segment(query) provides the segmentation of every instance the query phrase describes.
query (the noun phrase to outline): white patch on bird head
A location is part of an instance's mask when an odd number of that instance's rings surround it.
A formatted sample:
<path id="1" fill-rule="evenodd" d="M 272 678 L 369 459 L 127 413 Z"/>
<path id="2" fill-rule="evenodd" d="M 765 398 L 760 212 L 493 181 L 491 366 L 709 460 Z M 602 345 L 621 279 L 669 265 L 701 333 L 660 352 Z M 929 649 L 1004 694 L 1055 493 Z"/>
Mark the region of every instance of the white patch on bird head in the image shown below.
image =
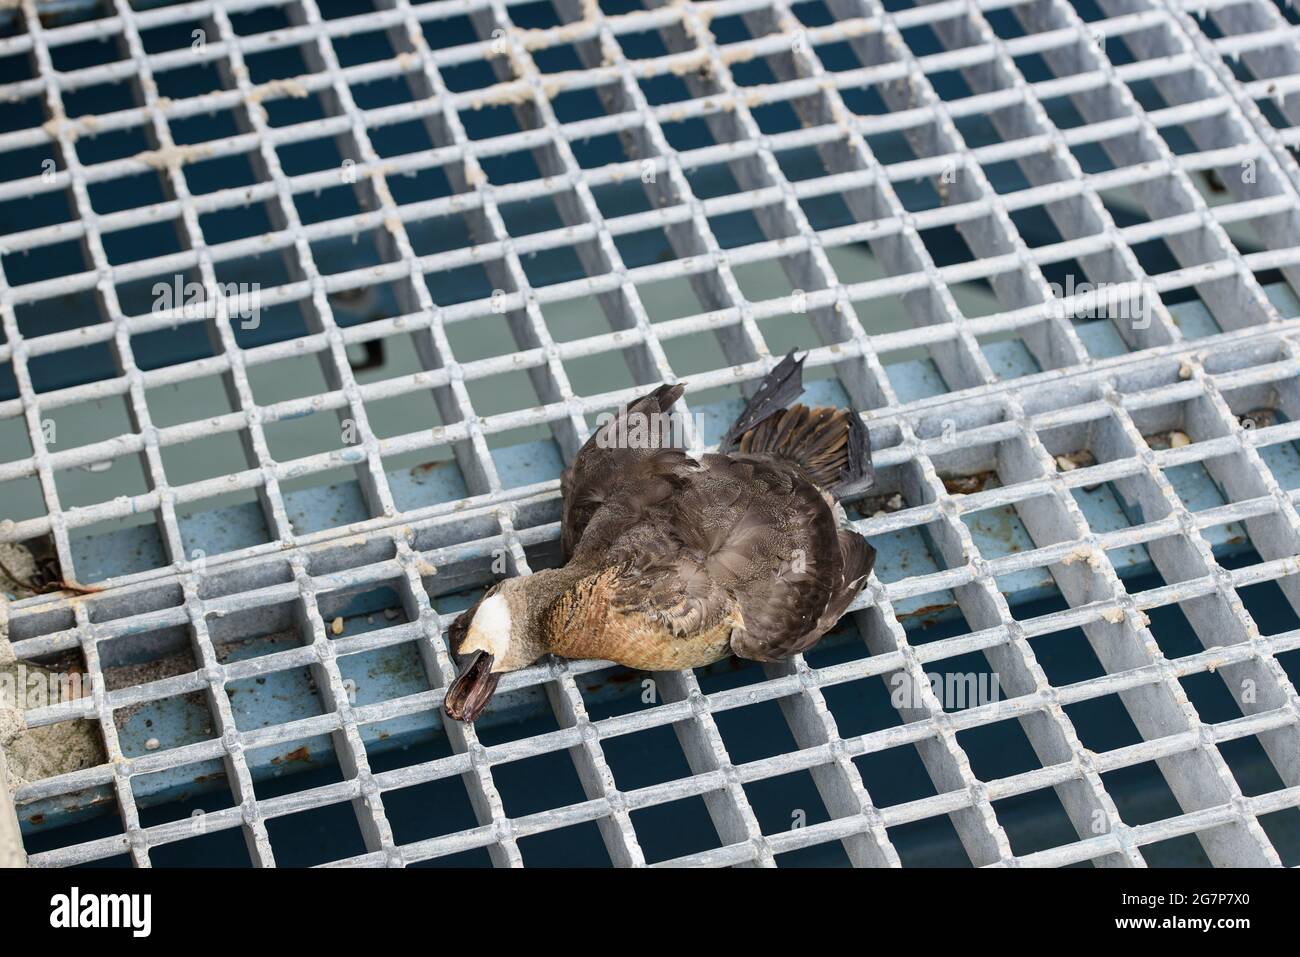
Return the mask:
<path id="1" fill-rule="evenodd" d="M 493 670 L 498 670 L 505 657 L 510 642 L 512 621 L 509 607 L 504 596 L 498 593 L 487 598 L 482 602 L 470 623 L 466 639 L 461 648 L 461 653 L 466 654 L 472 651 L 483 651 L 493 656 L 494 660 Z"/>

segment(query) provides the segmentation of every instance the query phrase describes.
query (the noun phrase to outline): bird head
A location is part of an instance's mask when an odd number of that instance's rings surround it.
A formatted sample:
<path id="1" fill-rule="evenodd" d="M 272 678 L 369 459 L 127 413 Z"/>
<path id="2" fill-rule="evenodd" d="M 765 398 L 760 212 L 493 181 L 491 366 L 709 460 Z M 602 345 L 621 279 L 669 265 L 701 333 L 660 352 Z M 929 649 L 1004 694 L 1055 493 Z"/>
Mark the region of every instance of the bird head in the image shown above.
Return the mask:
<path id="1" fill-rule="evenodd" d="M 454 650 L 463 659 L 460 674 L 449 689 L 444 702 L 446 713 L 455 720 L 472 722 L 481 714 L 494 692 L 501 675 L 530 665 L 545 652 L 538 633 L 536 590 L 544 573 L 524 577 L 507 579 L 490 589 L 473 614 L 460 647 Z"/>

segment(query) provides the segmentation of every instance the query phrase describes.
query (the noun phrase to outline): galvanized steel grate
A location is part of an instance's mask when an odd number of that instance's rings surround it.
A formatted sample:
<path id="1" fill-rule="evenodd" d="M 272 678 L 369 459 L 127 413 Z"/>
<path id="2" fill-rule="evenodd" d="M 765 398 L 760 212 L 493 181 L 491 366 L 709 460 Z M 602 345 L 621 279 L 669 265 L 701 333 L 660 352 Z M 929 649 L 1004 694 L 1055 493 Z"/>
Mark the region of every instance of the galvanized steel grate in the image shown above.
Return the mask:
<path id="1" fill-rule="evenodd" d="M 965 858 L 977 865 L 1143 865 L 1161 843 L 1193 834 L 1213 865 L 1285 864 L 1276 827 L 1294 830 L 1300 783 L 1297 470 L 1300 184 L 1289 135 L 1254 105 L 1295 55 L 1285 13 L 1266 3 L 943 2 L 891 10 L 864 0 L 670 2 L 395 2 L 354 17 L 323 1 L 113 5 L 81 23 L 45 24 L 29 0 L 0 41 L 0 63 L 31 65 L 0 92 L 22 122 L 0 135 L 0 203 L 54 193 L 68 198 L 66 217 L 6 232 L 0 247 L 0 360 L 16 397 L 0 403 L 0 421 L 21 421 L 24 445 L 0 465 L 0 496 L 36 482 L 39 512 L 0 527 L 4 542 L 50 536 L 65 574 L 112 586 L 87 600 L 21 599 L 10 608 L 14 652 L 32 660 L 77 651 L 107 695 L 29 712 L 30 726 L 90 718 L 102 733 L 107 762 L 21 786 L 19 809 L 111 800 L 122 822 L 116 833 L 33 853 L 34 866 L 86 863 L 126 854 L 139 867 L 171 844 L 240 830 L 253 865 L 273 865 L 278 821 L 350 802 L 363 847 L 335 863 L 393 867 L 484 849 L 497 866 L 528 863 L 528 840 L 594 822 L 613 864 L 773 864 L 802 849 L 837 841 L 853 865 L 899 865 L 898 831 L 946 815 Z M 718 409 L 688 436 L 701 449 L 729 407 L 717 399 L 772 367 L 772 342 L 804 315 L 821 343 L 808 357 L 866 417 L 888 508 L 864 509 L 858 527 L 876 544 L 924 532 L 935 570 L 874 580 L 851 621 L 858 653 L 834 662 L 816 653 L 717 688 L 693 673 L 657 675 L 654 700 L 594 718 L 588 678 L 609 671 L 599 662 L 541 664 L 503 680 L 503 691 L 545 690 L 553 729 L 513 738 L 450 723 L 445 755 L 375 770 L 377 728 L 433 715 L 454 672 L 443 635 L 455 612 L 442 598 L 486 583 L 496 554 L 517 574 L 553 558 L 558 481 L 503 478 L 512 430 L 543 426 L 569 461 L 599 413 L 659 381 L 689 378 L 687 406 Z M 403 788 L 460 779 L 474 823 L 411 841 L 394 832 L 388 800 Z M 145 820 L 141 781 L 217 767 L 231 799 L 195 822 Z M 122 711 L 201 694 L 211 727 L 154 751 L 122 746 Z M 567 751 L 583 798 L 521 812 L 501 797 L 506 767 Z M 646 847 L 645 811 L 702 799 L 717 836 L 711 847 L 665 859 Z M 609 760 L 610 743 L 672 727 L 687 773 L 631 788 Z M 348 659 L 401 647 L 417 657 L 425 691 L 359 700 Z M 325 736 L 342 772 L 334 783 L 266 791 L 258 777 L 268 758 Z M 981 653 L 1006 697 L 947 709 L 925 675 L 946 660 Z M 127 428 L 67 450 L 45 440 L 49 415 L 105 400 L 126 400 Z M 272 713 L 251 725 L 228 692 L 293 672 L 309 676 L 315 713 Z M 853 719 L 836 689 L 898 675 L 910 692 L 895 724 L 845 734 Z M 756 812 L 756 785 L 809 773 L 825 819 L 792 829 Z M 1033 750 L 1033 768 L 984 780 L 969 758 L 969 735 L 1015 722 Z M 139 494 L 69 505 L 61 497 L 71 471 L 129 459 L 144 463 Z M 726 721 L 776 701 L 794 747 L 739 761 Z M 1042 846 L 1007 825 L 1006 804 L 1052 789 L 1074 837 Z M 268 403 L 250 383 L 250 369 L 307 355 L 320 359 L 323 388 Z M 396 490 L 394 464 L 448 451 L 464 487 L 436 502 Z M 253 499 L 262 534 L 196 553 L 204 504 Z M 1118 774 L 1154 762 L 1174 803 L 1152 819 L 1136 818 L 1112 798 Z M 869 758 L 912 747 L 934 793 L 890 803 Z M 277 460 L 273 429 L 331 411 L 339 417 L 338 447 Z M 347 348 L 407 336 L 420 365 L 408 375 L 358 377 Z M 158 389 L 219 377 L 226 405 L 197 421 L 171 421 Z M 1085 680 L 1054 681 L 1038 660 L 1043 644 L 1080 628 L 1096 667 Z M 218 434 L 238 438 L 241 469 L 178 483 L 176 465 Z M 206 356 L 140 366 L 142 341 L 193 328 L 208 334 Z M 382 402 L 431 394 L 438 427 L 394 434 L 379 425 Z M 456 327 L 503 316 L 513 341 L 486 358 L 457 358 Z M 1058 609 L 1018 620 L 1004 582 L 1029 571 L 1049 581 Z M 126 646 L 187 659 L 174 674 L 104 681 Z M 155 543 L 112 571 L 88 559 L 88 541 L 134 528 Z M 937 594 L 958 609 L 963 628 L 934 641 L 899 622 Z M 1123 707 L 1132 740 L 1084 740 L 1077 711 L 1102 702 Z M 140 291 L 181 274 L 206 288 L 205 307 L 153 309 Z M 340 479 L 358 482 L 359 502 L 303 517 L 290 496 Z M 976 515 L 1009 507 L 1029 544 L 997 550 L 971 532 Z M 1294 622 L 1265 635 L 1241 596 L 1269 582 Z M 1244 787 L 1225 751 L 1246 740 L 1264 749 L 1275 782 Z M 557 324 L 558 306 L 596 300 L 609 331 L 572 339 Z M 1177 608 L 1203 648 L 1175 655 L 1150 626 L 1150 614 Z M 261 276 L 259 341 L 218 284 Z M 575 366 L 626 359 L 627 385 L 580 395 Z M 1102 486 L 1136 518 L 1093 528 L 1078 496 Z M 60 73 L 61 50 L 107 36 L 114 51 L 102 64 Z M 743 270 L 780 264 L 789 293 L 751 302 Z M 1220 495 L 1212 506 L 1187 501 L 1173 473 L 1200 465 Z M 1161 582 L 1130 594 L 1116 564 L 1137 548 Z M 525 372 L 537 402 L 495 410 L 495 383 Z M 97 349 L 112 360 L 109 374 L 68 386 L 49 370 L 75 368 Z M 310 198 L 339 188 L 357 198 L 354 215 L 315 219 Z M 1192 678 L 1230 692 L 1237 717 L 1208 719 Z M 686 280 L 700 308 L 665 316 L 654 289 Z M 281 628 L 298 640 L 263 654 L 231 656 L 230 645 Z M 156 179 L 158 201 L 112 206 L 129 177 Z M 368 321 L 340 321 L 341 305 L 370 295 L 394 304 Z M 998 297 L 995 311 L 963 310 L 956 292 L 983 280 Z M 384 133 L 405 125 L 429 140 L 426 149 L 390 152 Z M 158 223 L 173 228 L 175 251 L 135 258 Z M 867 243 L 876 273 L 847 276 L 845 251 Z M 118 89 L 120 109 L 83 113 L 87 90 Z M 1222 562 L 1223 529 L 1249 542 L 1254 560 Z M 221 224 L 254 206 L 266 227 L 232 236 Z M 1210 55 L 1237 51 L 1258 80 L 1242 83 Z M 610 164 L 588 144 L 617 134 L 622 161 Z M 891 301 L 907 319 L 892 331 L 874 321 Z M 49 333 L 50 316 L 85 308 L 84 319 Z M 342 616 L 374 626 L 337 636 L 329 623 Z M 524 201 L 546 204 L 551 220 L 518 215 Z M 80 248 L 73 267 L 52 250 L 69 242 Z M 1100 290 L 1054 289 L 1067 274 Z M 277 76 L 286 49 L 301 65 Z"/>

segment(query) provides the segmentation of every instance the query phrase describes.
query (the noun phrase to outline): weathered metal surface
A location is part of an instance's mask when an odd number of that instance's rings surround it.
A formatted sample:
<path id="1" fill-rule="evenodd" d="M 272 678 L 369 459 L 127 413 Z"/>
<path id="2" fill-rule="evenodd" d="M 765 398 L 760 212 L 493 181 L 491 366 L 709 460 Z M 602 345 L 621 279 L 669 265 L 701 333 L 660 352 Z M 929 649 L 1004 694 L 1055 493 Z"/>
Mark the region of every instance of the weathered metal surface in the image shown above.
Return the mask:
<path id="1" fill-rule="evenodd" d="M 0 464 L 0 483 L 38 487 L 39 512 L 0 528 L 5 542 L 49 535 L 65 573 L 106 587 L 85 599 L 27 598 L 13 604 L 14 651 L 28 659 L 75 654 L 107 693 L 29 712 L 36 727 L 87 717 L 100 727 L 109 762 L 23 786 L 16 798 L 31 817 L 114 806 L 121 833 L 32 854 L 38 867 L 149 853 L 196 836 L 192 820 L 142 825 L 141 810 L 189 783 L 227 788 L 231 805 L 203 815 L 203 832 L 239 831 L 256 866 L 276 862 L 268 826 L 289 815 L 350 803 L 365 849 L 333 863 L 394 867 L 484 848 L 498 866 L 525 864 L 529 838 L 593 821 L 614 864 L 774 864 L 784 854 L 835 841 L 855 865 L 900 864 L 891 830 L 945 817 L 974 865 L 1143 865 L 1162 843 L 1191 834 L 1214 865 L 1279 864 L 1265 819 L 1300 806 L 1300 707 L 1292 679 L 1300 626 L 1263 632 L 1242 594 L 1273 581 L 1282 607 L 1300 608 L 1297 355 L 1300 173 L 1251 86 L 1208 57 L 1241 47 L 1266 84 L 1288 70 L 1295 44 L 1266 3 L 1206 4 L 1222 28 L 1265 22 L 1269 37 L 1207 39 L 1174 2 L 934 3 L 888 12 L 874 2 L 741 0 L 655 6 L 558 1 L 559 16 L 501 0 L 389 6 L 361 17 L 327 16 L 316 3 L 235 2 L 140 11 L 121 1 L 94 23 L 40 24 L 30 3 L 0 56 L 32 56 L 34 75 L 0 86 L 0 94 L 43 110 L 27 128 L 0 134 L 0 152 L 57 147 L 56 172 L 0 181 L 0 201 L 67 190 L 71 216 L 7 234 L 0 245 L 5 274 L 67 239 L 84 243 L 86 261 L 54 275 L 0 279 L 0 363 L 12 365 L 14 398 L 0 401 L 0 420 L 22 420 L 28 449 Z M 437 708 L 453 670 L 443 633 L 472 587 L 555 560 L 558 470 L 588 435 L 595 415 L 656 382 L 688 379 L 689 444 L 704 449 L 791 337 L 812 344 L 807 369 L 865 415 L 882 484 L 855 516 L 882 560 L 846 631 L 857 656 L 797 659 L 734 687 L 697 673 L 661 675 L 646 706 L 592 718 L 611 690 L 601 662 L 543 663 L 503 680 L 503 700 L 532 715 L 544 696 L 553 729 L 521 737 L 441 722 Z M 248 333 L 224 302 L 199 314 L 123 306 L 130 281 L 189 271 L 208 287 L 260 258 L 270 307 L 302 306 L 301 334 Z M 412 842 L 396 839 L 384 798 L 407 787 L 463 780 L 476 824 Z M 585 799 L 511 815 L 497 782 L 506 765 L 559 752 L 570 756 Z M 717 845 L 665 860 L 645 849 L 638 814 L 702 796 Z M 672 727 L 688 772 L 664 783 L 623 787 L 608 753 L 613 741 Z M 894 725 L 848 734 L 833 699 L 853 682 L 897 677 L 911 692 Z M 807 771 L 827 819 L 791 830 L 761 820 L 751 787 Z M 109 461 L 143 461 L 142 491 L 89 504 L 61 505 L 59 474 Z M 67 449 L 44 441 L 45 416 L 108 399 L 127 402 L 128 428 Z M 997 675 L 1004 697 L 964 709 L 945 709 L 925 674 L 972 653 Z M 730 713 L 777 701 L 794 747 L 736 762 L 725 729 Z M 971 762 L 970 733 L 1016 724 L 1037 762 L 1022 772 L 983 777 Z M 1052 790 L 1075 838 L 1040 848 L 1011 828 L 1006 802 Z M 1156 766 L 1174 808 L 1146 821 L 1117 806 L 1108 779 L 1141 766 Z M 320 359 L 324 386 L 263 402 L 249 370 L 306 355 Z M 933 793 L 886 804 L 869 758 L 914 748 Z M 172 482 L 174 456 L 222 434 L 242 442 L 240 467 L 206 478 Z M 354 374 L 346 348 L 399 335 L 419 357 L 419 369 L 384 378 Z M 1079 321 L 1093 300 L 1054 288 L 1065 273 L 1146 297 L 1142 322 L 1111 313 Z M 157 390 L 221 376 L 227 404 L 200 420 L 171 421 Z M 211 350 L 183 361 L 142 365 L 135 349 L 147 334 L 196 326 L 211 332 Z M 321 452 L 276 458 L 277 427 L 335 415 L 348 439 Z M 1100 671 L 1084 680 L 1054 681 L 1045 644 L 1076 628 Z M 167 199 L 114 212 L 94 209 L 102 185 L 156 172 Z M 377 429 L 383 401 L 431 395 L 439 426 L 392 435 Z M 182 239 L 174 254 L 131 262 L 119 236 L 153 221 L 175 221 Z M 1135 738 L 1101 745 L 1082 734 L 1081 707 L 1118 702 Z M 77 91 L 132 76 L 138 98 L 109 113 L 77 116 Z M 1224 749 L 1247 738 L 1264 750 L 1277 782 L 1244 789 Z M 261 203 L 270 228 L 214 243 L 204 235 L 213 215 Z M 58 50 L 108 32 L 124 54 L 104 64 L 58 72 Z M 444 733 L 445 755 L 373 772 L 385 746 Z M 147 151 L 82 163 L 77 144 L 143 127 Z M 248 155 L 252 182 L 192 192 L 195 168 Z M 163 96 L 158 86 L 199 57 L 222 81 L 203 95 Z M 108 350 L 106 373 L 72 384 L 40 377 L 86 348 Z M 459 353 L 458 325 L 501 321 L 509 339 L 485 355 Z M 304 221 L 309 196 L 343 186 L 357 194 L 357 213 Z M 334 142 L 350 166 L 286 170 L 282 153 Z M 32 318 L 60 301 L 89 303 L 96 319 L 47 333 Z M 190 120 L 230 110 L 232 135 L 197 144 L 175 136 Z M 1198 649 L 1174 656 L 1148 619 L 1177 610 Z M 596 303 L 606 331 L 566 338 L 556 311 Z M 324 755 L 339 765 L 341 781 L 295 790 L 288 775 Z M 1206 718 L 1191 681 L 1219 680 L 1237 716 Z M 152 29 L 202 24 L 203 48 L 154 49 Z M 666 316 L 652 290 L 667 281 L 691 290 L 697 308 Z M 388 55 L 339 62 L 343 41 L 375 31 Z M 358 105 L 367 84 L 401 79 L 409 93 L 382 107 Z M 432 147 L 390 154 L 384 132 L 410 122 Z M 292 45 L 305 69 L 268 78 L 265 55 Z M 587 164 L 591 140 L 619 135 L 622 161 Z M 514 406 L 495 390 L 510 376 L 527 377 L 534 401 Z M 574 371 L 590 359 L 628 367 L 611 385 Z M 784 274 L 784 292 L 756 295 L 745 270 Z M 380 318 L 344 322 L 345 306 L 373 292 Z M 289 19 L 279 30 L 250 29 L 240 17 L 266 9 Z M 446 194 L 412 198 L 406 187 L 445 174 Z M 904 627 L 920 619 L 956 623 L 934 640 Z M 972 282 L 987 282 L 997 304 L 972 309 Z M 1041 598 L 1060 607 L 1018 620 L 1017 609 Z M 224 513 L 199 507 L 236 493 L 246 498 Z M 1137 574 L 1157 574 L 1164 584 L 1129 592 Z M 624 205 L 623 183 L 646 190 L 641 205 Z M 503 109 L 513 130 L 483 130 Z M 865 242 L 874 272 L 852 268 Z M 708 145 L 679 146 L 687 126 Z M 551 210 L 520 219 L 525 201 Z"/>

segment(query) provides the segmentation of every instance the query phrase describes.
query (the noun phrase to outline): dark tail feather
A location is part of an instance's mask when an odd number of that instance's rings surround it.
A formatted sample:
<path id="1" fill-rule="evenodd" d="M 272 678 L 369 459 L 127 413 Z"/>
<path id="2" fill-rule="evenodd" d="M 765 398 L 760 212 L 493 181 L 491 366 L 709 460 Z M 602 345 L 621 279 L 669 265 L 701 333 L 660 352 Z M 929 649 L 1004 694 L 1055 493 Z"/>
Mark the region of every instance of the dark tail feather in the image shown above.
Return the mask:
<path id="1" fill-rule="evenodd" d="M 847 415 L 848 433 L 846 470 L 832 490 L 838 497 L 843 498 L 864 492 L 874 485 L 874 469 L 872 461 L 869 435 L 859 415 L 854 410 L 848 410 Z M 871 557 L 874 562 L 874 549 Z"/>
<path id="2" fill-rule="evenodd" d="M 790 405 L 803 391 L 801 376 L 803 359 L 795 359 L 793 349 L 765 378 L 721 443 L 721 450 L 773 455 L 796 463 L 820 486 L 841 498 L 866 491 L 874 482 L 869 436 L 857 412 L 826 407 L 809 408 L 801 404 Z"/>
<path id="3" fill-rule="evenodd" d="M 801 374 L 804 359 L 795 359 L 793 349 L 784 358 L 762 381 L 758 389 L 750 399 L 739 417 L 724 437 L 720 445 L 722 451 L 735 451 L 742 435 L 752 430 L 763 421 L 784 410 L 803 393 Z"/>
<path id="4" fill-rule="evenodd" d="M 859 493 L 870 487 L 874 478 L 867 432 L 857 412 L 827 407 L 811 408 L 797 403 L 777 415 L 767 417 L 754 428 L 741 436 L 738 450 L 743 453 L 772 455 L 795 463 L 817 484 L 840 498 Z"/>

